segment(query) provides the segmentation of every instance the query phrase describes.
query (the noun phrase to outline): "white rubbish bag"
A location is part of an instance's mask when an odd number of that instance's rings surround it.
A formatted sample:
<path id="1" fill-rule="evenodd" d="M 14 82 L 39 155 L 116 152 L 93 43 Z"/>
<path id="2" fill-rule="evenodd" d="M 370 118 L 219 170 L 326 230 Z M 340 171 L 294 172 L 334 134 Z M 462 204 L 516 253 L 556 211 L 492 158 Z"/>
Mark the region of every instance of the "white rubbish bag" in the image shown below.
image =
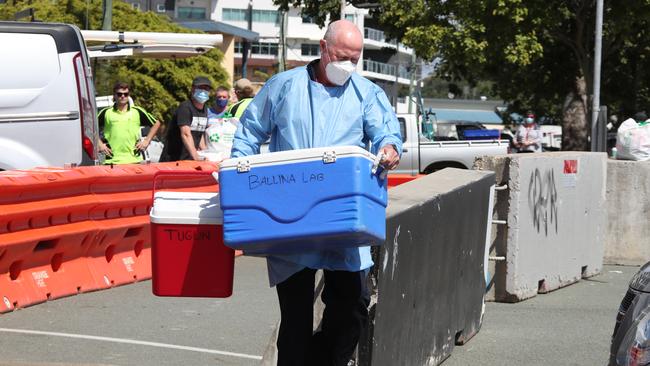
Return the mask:
<path id="1" fill-rule="evenodd" d="M 219 118 L 209 122 L 205 132 L 206 150 L 199 151 L 199 155 L 204 156 L 208 161 L 220 162 L 221 160 L 229 158 L 235 134 L 239 120 L 236 118 Z"/>
<path id="2" fill-rule="evenodd" d="M 620 126 L 617 133 L 617 141 L 616 145 L 617 153 L 617 159 L 624 160 L 644 161 L 650 159 L 650 123 L 640 127 L 635 120 L 630 118 L 624 121 Z"/>

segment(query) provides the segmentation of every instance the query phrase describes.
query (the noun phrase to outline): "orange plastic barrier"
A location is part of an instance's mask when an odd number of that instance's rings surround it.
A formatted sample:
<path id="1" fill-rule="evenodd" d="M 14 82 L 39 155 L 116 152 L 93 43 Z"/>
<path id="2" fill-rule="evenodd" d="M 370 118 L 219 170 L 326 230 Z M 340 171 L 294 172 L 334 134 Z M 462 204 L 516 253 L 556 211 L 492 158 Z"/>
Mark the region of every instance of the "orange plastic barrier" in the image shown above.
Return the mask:
<path id="1" fill-rule="evenodd" d="M 49 168 L 0 172 L 0 285 L 0 313 L 62 297 L 151 278 L 151 240 L 148 214 L 152 204 L 153 177 L 159 172 L 190 171 L 212 172 L 218 168 L 214 163 L 188 161 L 171 163 L 82 167 L 69 169 Z M 170 189 L 214 191 L 219 188 L 208 173 L 206 179 L 168 183 Z"/>
<path id="2" fill-rule="evenodd" d="M 104 287 L 110 287 L 122 285 L 146 279 L 151 278 L 151 241 L 149 219 L 148 215 L 141 215 L 135 217 L 110 219 L 98 222 L 100 228 L 99 237 L 89 248 L 86 259 L 94 280 Z"/>
<path id="3" fill-rule="evenodd" d="M 25 202 L 84 194 L 88 194 L 89 182 L 95 178 L 94 171 L 87 169 L 41 168 L 35 168 L 31 170 L 16 170 L 0 172 L 0 185 L 3 189 L 0 192 L 0 204 Z M 43 189 L 46 185 L 47 189 Z"/>
<path id="4" fill-rule="evenodd" d="M 419 174 L 420 175 L 400 174 L 389 174 L 388 177 L 388 186 L 389 188 L 397 186 L 411 181 L 421 177 L 425 175 Z"/>
<path id="5" fill-rule="evenodd" d="M 0 172 L 0 206 L 2 210 L 0 217 L 0 233 L 14 232 L 25 230 L 86 220 L 88 216 L 88 211 L 93 204 L 92 197 L 88 196 L 90 183 L 96 178 L 96 173 L 90 169 L 73 169 L 38 168 L 31 170 L 21 170 Z"/>
<path id="6" fill-rule="evenodd" d="M 96 204 L 96 199 L 90 195 L 85 195 L 50 199 L 0 205 L 2 208 L 2 215 L 0 215 L 0 233 L 17 232 L 24 230 L 36 229 L 50 226 L 67 224 L 81 221 L 88 220 L 89 213 Z"/>
<path id="7" fill-rule="evenodd" d="M 0 235 L 0 273 L 9 275 L 0 276 L 0 296 L 4 302 L 4 306 L 0 305 L 0 312 L 12 310 L 16 307 L 22 307 L 45 301 L 49 299 L 58 298 L 101 288 L 92 278 L 88 267 L 84 259 L 85 254 L 97 235 L 97 229 L 87 222 L 80 222 L 66 225 L 54 226 Z"/>

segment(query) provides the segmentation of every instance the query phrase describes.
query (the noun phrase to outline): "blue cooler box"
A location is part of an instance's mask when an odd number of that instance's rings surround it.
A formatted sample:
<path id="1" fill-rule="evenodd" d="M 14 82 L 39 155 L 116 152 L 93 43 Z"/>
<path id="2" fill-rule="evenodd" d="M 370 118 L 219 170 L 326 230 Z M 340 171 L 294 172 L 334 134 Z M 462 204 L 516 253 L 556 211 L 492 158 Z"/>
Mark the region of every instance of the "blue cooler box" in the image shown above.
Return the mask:
<path id="1" fill-rule="evenodd" d="M 364 149 L 354 146 L 342 146 L 277 152 L 225 160 L 221 164 L 219 174 L 221 207 L 223 211 L 224 244 L 232 248 L 244 250 L 246 254 L 288 254 L 328 248 L 356 247 L 382 244 L 385 239 L 385 210 L 387 203 L 387 179 L 374 170 L 377 158 Z"/>
<path id="2" fill-rule="evenodd" d="M 500 131 L 496 129 L 466 129 L 462 132 L 464 140 L 483 140 L 500 139 Z"/>

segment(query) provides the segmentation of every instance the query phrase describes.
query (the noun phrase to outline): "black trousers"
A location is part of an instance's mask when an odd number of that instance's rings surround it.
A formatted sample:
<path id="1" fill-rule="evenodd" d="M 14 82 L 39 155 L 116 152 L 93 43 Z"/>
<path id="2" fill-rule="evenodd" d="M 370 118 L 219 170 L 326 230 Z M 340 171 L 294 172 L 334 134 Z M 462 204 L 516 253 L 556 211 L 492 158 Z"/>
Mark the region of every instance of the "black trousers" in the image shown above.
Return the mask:
<path id="1" fill-rule="evenodd" d="M 321 330 L 313 335 L 313 310 L 315 270 L 306 268 L 276 286 L 281 310 L 281 321 L 277 343 L 278 349 L 278 366 L 315 366 L 319 365 L 336 366 L 346 366 L 353 354 L 362 329 L 367 326 L 368 318 L 369 292 L 367 288 L 365 271 L 353 272 L 324 270 L 324 287 L 321 299 L 325 305 Z"/>

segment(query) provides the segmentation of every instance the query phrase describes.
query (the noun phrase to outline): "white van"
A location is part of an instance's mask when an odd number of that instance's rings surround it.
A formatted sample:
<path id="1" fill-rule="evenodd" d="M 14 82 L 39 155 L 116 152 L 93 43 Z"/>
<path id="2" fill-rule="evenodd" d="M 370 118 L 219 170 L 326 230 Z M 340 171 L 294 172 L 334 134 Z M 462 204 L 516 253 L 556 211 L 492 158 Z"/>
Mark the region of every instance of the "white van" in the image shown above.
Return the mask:
<path id="1" fill-rule="evenodd" d="M 80 31 L 76 26 L 65 24 L 9 22 L 0 21 L 0 53 L 1 57 L 0 78 L 0 170 L 23 169 L 40 166 L 91 165 L 96 163 L 98 134 L 94 84 L 87 51 Z"/>

